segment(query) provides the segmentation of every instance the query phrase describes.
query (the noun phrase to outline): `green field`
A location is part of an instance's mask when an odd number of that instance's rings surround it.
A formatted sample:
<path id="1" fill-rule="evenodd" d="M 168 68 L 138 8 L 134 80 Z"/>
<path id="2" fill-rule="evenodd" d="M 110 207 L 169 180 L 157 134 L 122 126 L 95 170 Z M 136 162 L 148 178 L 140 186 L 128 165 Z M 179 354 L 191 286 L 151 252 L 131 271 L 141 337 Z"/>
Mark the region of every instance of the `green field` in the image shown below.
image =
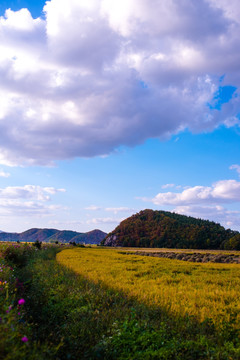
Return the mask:
<path id="1" fill-rule="evenodd" d="M 173 359 L 186 360 L 203 359 L 236 360 L 240 359 L 239 314 L 240 266 L 236 264 L 196 263 L 128 254 L 124 249 L 83 248 L 75 247 L 63 250 L 59 247 L 50 246 L 40 249 L 27 245 L 11 248 L 7 253 L 6 244 L 1 256 L 4 272 L 4 281 L 9 282 L 8 293 L 5 285 L 1 293 L 1 322 L 0 359 L 125 359 Z M 24 298 L 25 302 L 19 309 L 18 300 Z"/>

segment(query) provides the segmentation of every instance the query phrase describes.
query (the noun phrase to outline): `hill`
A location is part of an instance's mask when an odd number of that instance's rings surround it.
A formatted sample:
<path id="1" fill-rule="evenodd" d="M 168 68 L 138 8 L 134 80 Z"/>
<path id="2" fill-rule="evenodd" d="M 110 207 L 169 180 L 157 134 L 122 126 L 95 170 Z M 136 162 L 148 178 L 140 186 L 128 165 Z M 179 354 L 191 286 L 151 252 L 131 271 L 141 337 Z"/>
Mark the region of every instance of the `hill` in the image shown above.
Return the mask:
<path id="1" fill-rule="evenodd" d="M 50 242 L 54 242 L 57 241 L 66 243 L 74 240 L 73 239 L 73 238 L 82 233 L 80 233 L 73 231 L 64 230 L 62 231 L 58 231 L 50 237 L 49 237 L 48 241 Z"/>
<path id="2" fill-rule="evenodd" d="M 147 247 L 183 248 L 202 249 L 240 249 L 240 235 L 237 231 L 227 230 L 219 224 L 206 220 L 199 219 L 165 211 L 155 211 L 146 209 L 122 221 L 119 226 L 104 239 L 101 244 L 107 246 Z"/>
<path id="3" fill-rule="evenodd" d="M 46 239 L 50 238 L 52 235 L 58 232 L 58 230 L 54 229 L 43 229 L 33 228 L 19 234 L 17 234 L 19 239 L 17 240 L 21 241 L 30 242 L 34 242 L 37 240 L 42 241 L 46 241 Z M 0 240 L 2 235 L 3 234 L 0 234 Z"/>
<path id="4" fill-rule="evenodd" d="M 95 230 L 85 233 L 81 233 L 73 231 L 68 230 L 46 229 L 48 228 L 41 229 L 33 228 L 28 230 L 21 233 L 14 233 L 0 232 L 0 241 L 12 241 L 31 242 L 35 242 L 36 240 L 40 241 L 54 243 L 52 242 L 58 241 L 63 243 L 67 243 L 71 241 L 75 241 L 77 243 L 98 244 L 105 238 L 107 234 L 99 230 Z"/>
<path id="5" fill-rule="evenodd" d="M 75 241 L 76 243 L 80 242 L 84 242 L 86 244 L 98 244 L 105 238 L 107 234 L 106 233 L 101 231 L 101 230 L 96 229 L 89 232 L 78 235 L 73 238 L 72 241 Z"/>

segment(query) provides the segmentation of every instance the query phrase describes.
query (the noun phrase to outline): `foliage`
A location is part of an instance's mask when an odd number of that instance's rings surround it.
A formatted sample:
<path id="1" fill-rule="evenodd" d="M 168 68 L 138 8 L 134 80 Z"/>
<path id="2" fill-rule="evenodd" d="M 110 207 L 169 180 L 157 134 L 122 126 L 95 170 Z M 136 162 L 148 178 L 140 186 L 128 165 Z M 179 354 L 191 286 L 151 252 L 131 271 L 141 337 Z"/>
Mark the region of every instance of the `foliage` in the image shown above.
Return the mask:
<path id="1" fill-rule="evenodd" d="M 120 225 L 103 240 L 102 245 L 124 246 L 135 247 L 150 247 L 173 248 L 206 249 L 225 249 L 231 248 L 225 246 L 229 239 L 235 236 L 239 236 L 239 234 L 229 229 L 225 230 L 223 227 L 216 223 L 208 221 L 164 211 L 145 210 L 136 214 L 121 222 Z M 236 242 L 232 242 L 231 249 L 237 249 L 234 247 Z M 240 244 L 239 237 L 237 244 Z M 115 235 L 115 240 L 111 241 L 114 237 Z"/>
<path id="2" fill-rule="evenodd" d="M 43 342 L 40 347 L 39 344 L 31 340 L 32 334 L 31 327 L 26 321 L 26 300 L 22 297 L 23 285 L 16 275 L 17 271 L 17 267 L 23 268 L 30 259 L 31 255 L 35 254 L 32 248 L 27 245 L 0 244 L 0 248 L 1 253 L 0 260 L 0 359 L 8 360 L 31 359 L 37 360 L 46 359 L 49 353 L 54 353 L 53 349 L 50 352 L 48 348 Z"/>
<path id="3" fill-rule="evenodd" d="M 13 265 L 19 266 L 20 267 L 26 265 L 27 262 L 30 257 L 32 252 L 34 251 L 30 245 L 26 244 L 22 245 L 18 244 L 12 244 L 7 246 L 6 246 L 4 250 L 3 251 L 3 256 L 7 262 L 8 262 Z"/>
<path id="4" fill-rule="evenodd" d="M 38 240 L 36 240 L 32 245 L 36 247 L 39 251 L 40 250 L 42 246 L 42 242 L 41 242 Z"/>
<path id="5" fill-rule="evenodd" d="M 227 241 L 225 242 L 224 247 L 225 249 L 232 250 L 240 250 L 240 234 L 238 233 L 232 237 Z"/>

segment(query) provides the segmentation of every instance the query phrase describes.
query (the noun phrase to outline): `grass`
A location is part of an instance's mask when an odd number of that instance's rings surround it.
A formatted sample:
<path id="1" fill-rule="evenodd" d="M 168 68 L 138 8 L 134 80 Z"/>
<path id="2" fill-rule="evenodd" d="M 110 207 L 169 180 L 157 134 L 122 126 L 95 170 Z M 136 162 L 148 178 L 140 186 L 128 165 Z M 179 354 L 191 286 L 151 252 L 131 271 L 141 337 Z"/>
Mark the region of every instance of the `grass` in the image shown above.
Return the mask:
<path id="1" fill-rule="evenodd" d="M 35 341 L 31 341 L 32 331 L 31 325 L 27 321 L 27 314 L 25 305 L 27 301 L 22 297 L 23 293 L 23 284 L 18 277 L 18 272 L 19 268 L 23 268 L 34 256 L 36 251 L 33 247 L 26 244 L 22 245 L 9 243 L 2 243 L 0 246 L 0 359 L 9 360 L 17 360 L 22 359 L 37 360 L 46 359 L 49 352 L 48 346 L 44 342 L 40 345 Z"/>
<path id="2" fill-rule="evenodd" d="M 111 359 L 138 360 L 144 359 L 189 360 L 207 359 L 216 360 L 240 360 L 238 304 L 236 295 L 239 290 L 239 267 L 235 265 L 186 263 L 175 260 L 143 257 L 123 254 L 115 250 L 76 248 L 61 251 L 55 246 L 45 249 L 31 251 L 26 260 L 22 258 L 23 249 L 17 248 L 17 253 L 11 266 L 15 266 L 13 279 L 12 318 L 9 323 L 8 332 L 4 331 L 6 323 L 0 324 L 2 343 L 8 344 L 4 359 L 13 359 L 84 360 Z M 21 321 L 16 316 L 20 295 L 25 299 Z M 14 291 L 17 276 L 23 284 L 20 290 Z M 211 302 L 221 306 L 217 309 L 206 310 Z M 21 342 L 22 335 L 28 336 L 28 343 Z M 6 291 L 1 299 L 6 303 Z M 197 294 L 201 294 L 203 300 L 199 300 Z M 9 270 L 7 278 L 13 273 Z M 57 262 L 55 258 L 57 252 Z"/>

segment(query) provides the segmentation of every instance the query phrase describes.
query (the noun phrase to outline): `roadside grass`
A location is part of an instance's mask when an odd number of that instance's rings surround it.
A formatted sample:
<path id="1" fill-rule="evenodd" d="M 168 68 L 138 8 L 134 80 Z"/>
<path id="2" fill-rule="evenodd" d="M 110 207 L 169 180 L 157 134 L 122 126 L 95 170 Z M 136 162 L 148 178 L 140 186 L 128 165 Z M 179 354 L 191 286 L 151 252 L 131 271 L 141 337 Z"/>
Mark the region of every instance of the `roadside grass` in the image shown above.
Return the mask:
<path id="1" fill-rule="evenodd" d="M 27 321 L 26 301 L 23 297 L 23 284 L 18 277 L 18 269 L 26 265 L 35 254 L 35 250 L 33 247 L 26 244 L 22 245 L 10 243 L 1 243 L 0 246 L 0 359 L 9 360 L 29 359 L 30 360 L 43 360 L 47 358 L 49 353 L 53 354 L 57 352 L 53 349 L 49 349 L 47 344 L 43 342 L 41 345 L 37 342 L 31 341 L 32 333 L 32 329 L 30 325 Z"/>

